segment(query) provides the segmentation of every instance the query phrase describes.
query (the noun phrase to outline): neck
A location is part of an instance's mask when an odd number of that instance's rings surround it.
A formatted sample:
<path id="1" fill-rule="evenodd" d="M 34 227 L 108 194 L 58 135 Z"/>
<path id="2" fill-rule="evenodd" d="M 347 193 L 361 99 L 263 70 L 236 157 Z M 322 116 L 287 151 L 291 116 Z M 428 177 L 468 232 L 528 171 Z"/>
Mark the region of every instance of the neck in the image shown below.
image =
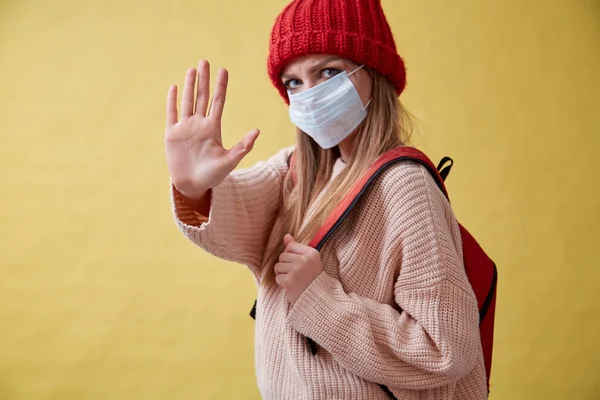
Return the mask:
<path id="1" fill-rule="evenodd" d="M 339 149 L 342 160 L 346 163 L 348 163 L 352 157 L 355 151 L 355 144 L 356 146 L 355 136 L 356 132 L 353 132 L 338 145 L 338 149 Z"/>

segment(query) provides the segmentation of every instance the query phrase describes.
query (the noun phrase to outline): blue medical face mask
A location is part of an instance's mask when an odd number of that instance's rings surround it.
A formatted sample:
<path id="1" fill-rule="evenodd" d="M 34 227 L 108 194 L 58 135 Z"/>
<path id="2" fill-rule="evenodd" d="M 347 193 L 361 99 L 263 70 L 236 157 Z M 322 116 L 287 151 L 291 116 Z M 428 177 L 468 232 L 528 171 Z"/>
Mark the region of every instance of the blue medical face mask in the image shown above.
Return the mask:
<path id="1" fill-rule="evenodd" d="M 322 83 L 301 93 L 295 94 L 287 93 L 290 101 L 289 113 L 291 121 L 300 129 L 314 139 L 317 144 L 325 150 L 336 146 L 352 133 L 367 116 L 366 106 L 364 106 L 357 91 L 349 77 L 364 66 L 360 66 L 349 74 L 342 72 Z"/>

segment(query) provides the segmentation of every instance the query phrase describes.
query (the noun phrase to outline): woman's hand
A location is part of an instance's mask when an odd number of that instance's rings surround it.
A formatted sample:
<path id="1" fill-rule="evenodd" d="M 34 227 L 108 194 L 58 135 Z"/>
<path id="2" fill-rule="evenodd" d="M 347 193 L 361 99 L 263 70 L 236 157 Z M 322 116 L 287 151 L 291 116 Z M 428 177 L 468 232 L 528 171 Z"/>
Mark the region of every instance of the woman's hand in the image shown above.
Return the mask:
<path id="1" fill-rule="evenodd" d="M 301 295 L 308 287 L 323 271 L 320 253 L 315 249 L 309 246 L 296 242 L 292 236 L 288 234 L 284 237 L 285 251 L 279 256 L 279 262 L 275 265 L 274 269 L 276 276 L 276 283 L 283 288 L 291 304 L 294 305 Z"/>
<path id="2" fill-rule="evenodd" d="M 179 192 L 189 199 L 199 199 L 209 190 L 219 185 L 237 166 L 244 157 L 251 151 L 260 131 L 256 129 L 249 131 L 238 144 L 227 151 L 222 145 L 221 122 L 226 96 L 228 77 L 227 69 L 219 70 L 214 95 L 209 109 L 208 109 L 210 90 L 210 67 L 208 61 L 199 61 L 198 69 L 197 94 L 194 99 L 194 87 L 196 83 L 196 69 L 187 70 L 181 105 L 181 114 L 178 120 L 177 99 L 177 86 L 170 86 L 167 101 L 165 143 L 167 164 L 173 184 Z"/>

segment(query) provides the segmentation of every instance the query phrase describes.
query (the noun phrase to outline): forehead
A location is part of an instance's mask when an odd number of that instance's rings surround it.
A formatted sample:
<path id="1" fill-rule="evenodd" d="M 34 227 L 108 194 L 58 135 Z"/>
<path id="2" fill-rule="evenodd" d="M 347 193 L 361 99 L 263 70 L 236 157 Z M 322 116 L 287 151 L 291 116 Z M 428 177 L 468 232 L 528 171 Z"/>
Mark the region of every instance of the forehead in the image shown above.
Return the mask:
<path id="1" fill-rule="evenodd" d="M 285 66 L 282 70 L 282 74 L 287 74 L 300 71 L 303 71 L 312 67 L 329 59 L 333 59 L 330 61 L 340 63 L 347 64 L 348 61 L 344 59 L 334 55 L 322 54 L 314 54 L 300 57 L 293 60 Z"/>

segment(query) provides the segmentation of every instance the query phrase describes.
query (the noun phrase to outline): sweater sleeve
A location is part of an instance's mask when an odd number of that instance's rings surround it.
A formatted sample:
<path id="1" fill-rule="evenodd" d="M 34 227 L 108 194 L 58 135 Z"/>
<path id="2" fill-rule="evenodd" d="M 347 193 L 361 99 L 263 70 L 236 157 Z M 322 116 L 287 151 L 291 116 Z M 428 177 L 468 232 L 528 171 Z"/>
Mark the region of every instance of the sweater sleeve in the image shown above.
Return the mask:
<path id="1" fill-rule="evenodd" d="M 400 309 L 351 293 L 346 293 L 341 282 L 324 273 L 318 276 L 299 298 L 288 316 L 288 322 L 300 333 L 312 339 L 332 355 L 341 366 L 364 379 L 395 389 L 424 390 L 457 382 L 472 371 L 481 354 L 477 302 L 464 270 L 460 242 L 456 243 L 458 226 L 445 200 L 424 168 L 415 168 L 408 179 L 400 179 L 397 187 L 411 196 L 384 200 L 397 208 L 396 218 L 399 223 L 392 232 L 401 232 L 398 242 L 401 247 L 400 269 L 394 290 L 395 300 Z"/>
<path id="2" fill-rule="evenodd" d="M 218 186 L 212 189 L 209 216 L 204 216 L 191 209 L 181 194 L 171 184 L 171 196 L 172 210 L 177 226 L 188 239 L 212 255 L 230 261 L 246 265 L 256 274 L 258 273 L 267 241 L 282 201 L 283 181 L 288 170 L 287 160 L 293 148 L 287 148 L 280 151 L 267 161 L 258 163 L 253 167 L 234 171 Z"/>

